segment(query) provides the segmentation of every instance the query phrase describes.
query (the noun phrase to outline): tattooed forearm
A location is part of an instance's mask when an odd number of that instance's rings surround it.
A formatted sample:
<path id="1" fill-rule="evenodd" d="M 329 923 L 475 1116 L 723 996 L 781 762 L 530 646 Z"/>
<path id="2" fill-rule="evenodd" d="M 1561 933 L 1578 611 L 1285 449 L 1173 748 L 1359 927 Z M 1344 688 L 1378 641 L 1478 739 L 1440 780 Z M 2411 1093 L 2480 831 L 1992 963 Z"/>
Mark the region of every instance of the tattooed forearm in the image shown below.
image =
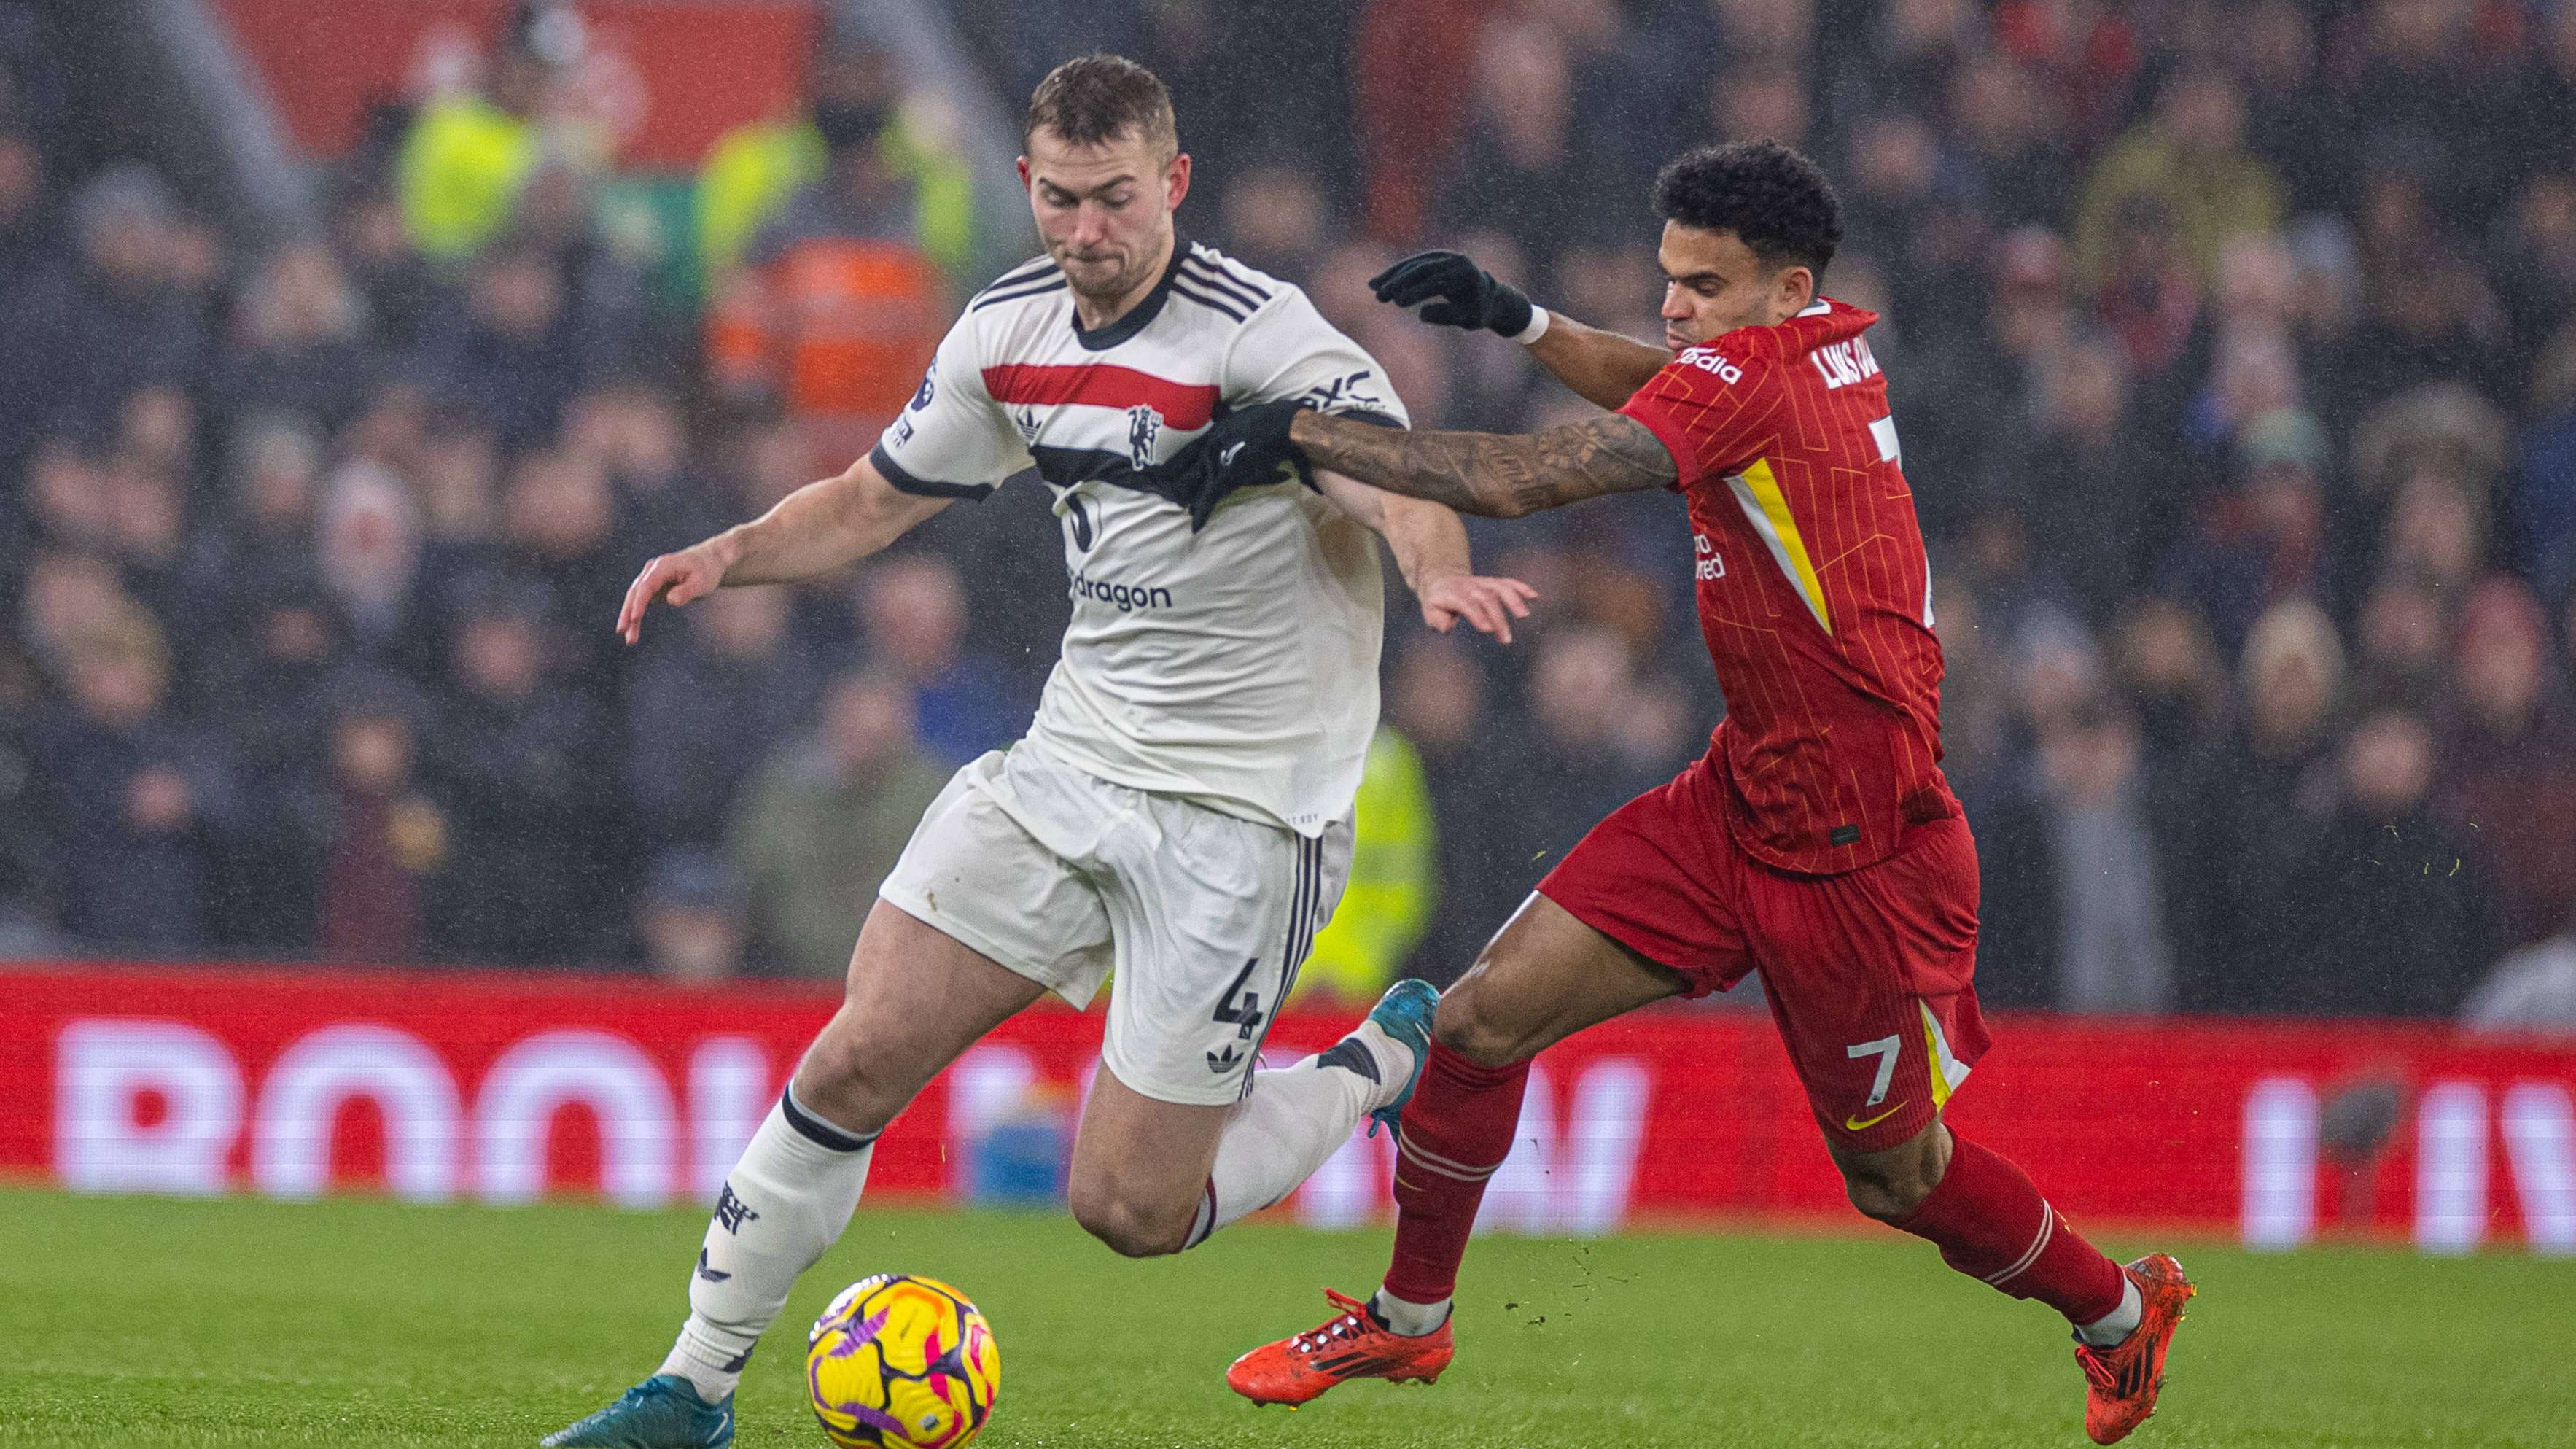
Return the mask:
<path id="1" fill-rule="evenodd" d="M 1614 414 L 1529 435 L 1399 431 L 1305 411 L 1294 419 L 1290 438 L 1313 465 L 1341 472 L 1387 491 L 1440 502 L 1460 512 L 1495 517 L 1515 517 L 1603 494 L 1668 486 L 1678 477 L 1675 465 L 1664 445 L 1634 419 Z"/>

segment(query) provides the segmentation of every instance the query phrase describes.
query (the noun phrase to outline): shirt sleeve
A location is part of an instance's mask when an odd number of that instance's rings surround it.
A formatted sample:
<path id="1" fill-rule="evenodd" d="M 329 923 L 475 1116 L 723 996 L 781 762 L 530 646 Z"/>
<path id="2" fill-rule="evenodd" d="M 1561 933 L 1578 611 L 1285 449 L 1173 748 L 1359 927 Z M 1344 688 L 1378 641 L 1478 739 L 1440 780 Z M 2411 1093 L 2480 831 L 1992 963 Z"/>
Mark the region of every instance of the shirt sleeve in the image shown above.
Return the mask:
<path id="1" fill-rule="evenodd" d="M 1772 430 L 1781 399 L 1770 358 L 1730 358 L 1712 347 L 1687 349 L 1640 388 L 1619 411 L 1647 427 L 1672 454 L 1677 468 L 1676 488 L 1686 488 L 1707 476 L 1722 476 L 1750 462 Z"/>
<path id="2" fill-rule="evenodd" d="M 1305 399 L 1319 411 L 1400 428 L 1409 427 L 1409 414 L 1387 378 L 1381 364 L 1325 320 L 1299 287 L 1282 284 L 1284 294 L 1264 306 L 1238 331 L 1226 357 L 1220 386 L 1223 404 L 1233 409 L 1286 398 Z"/>
<path id="3" fill-rule="evenodd" d="M 980 500 L 992 493 L 999 482 L 1032 465 L 1032 457 L 1004 409 L 987 392 L 982 373 L 982 360 L 970 313 L 960 317 L 942 341 L 913 399 L 885 431 L 869 458 L 893 488 L 921 496 Z"/>

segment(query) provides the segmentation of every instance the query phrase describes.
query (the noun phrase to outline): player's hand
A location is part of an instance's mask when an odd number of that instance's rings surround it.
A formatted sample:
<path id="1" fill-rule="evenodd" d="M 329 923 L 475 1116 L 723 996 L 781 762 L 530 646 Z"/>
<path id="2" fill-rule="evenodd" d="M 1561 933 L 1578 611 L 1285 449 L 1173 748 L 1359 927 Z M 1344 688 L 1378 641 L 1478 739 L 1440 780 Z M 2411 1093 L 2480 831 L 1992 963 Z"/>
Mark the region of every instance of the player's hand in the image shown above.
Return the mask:
<path id="1" fill-rule="evenodd" d="M 1535 308 L 1523 292 L 1495 278 L 1462 253 L 1434 250 L 1407 257 L 1371 279 L 1369 284 L 1377 300 L 1404 308 L 1429 301 L 1419 315 L 1428 324 L 1491 330 L 1507 338 L 1516 338 L 1531 325 Z"/>
<path id="2" fill-rule="evenodd" d="M 1303 405 L 1292 399 L 1279 399 L 1229 413 L 1169 460 L 1139 473 L 1135 481 L 1182 507 L 1190 515 L 1193 532 L 1204 528 L 1224 499 L 1240 488 L 1280 483 L 1282 466 L 1292 467 L 1298 479 L 1313 487 L 1312 470 L 1289 438 L 1291 424 Z"/>
<path id="3" fill-rule="evenodd" d="M 630 647 L 638 642 L 643 615 L 657 597 L 677 608 L 713 591 L 721 584 L 729 563 L 713 539 L 684 550 L 650 559 L 626 592 L 614 629 Z"/>
<path id="4" fill-rule="evenodd" d="M 1537 596 L 1535 589 L 1516 578 L 1452 575 L 1428 582 L 1417 595 L 1425 624 L 1436 631 L 1446 633 L 1459 619 L 1509 645 L 1513 639 L 1511 619 L 1529 617 L 1529 601 Z"/>

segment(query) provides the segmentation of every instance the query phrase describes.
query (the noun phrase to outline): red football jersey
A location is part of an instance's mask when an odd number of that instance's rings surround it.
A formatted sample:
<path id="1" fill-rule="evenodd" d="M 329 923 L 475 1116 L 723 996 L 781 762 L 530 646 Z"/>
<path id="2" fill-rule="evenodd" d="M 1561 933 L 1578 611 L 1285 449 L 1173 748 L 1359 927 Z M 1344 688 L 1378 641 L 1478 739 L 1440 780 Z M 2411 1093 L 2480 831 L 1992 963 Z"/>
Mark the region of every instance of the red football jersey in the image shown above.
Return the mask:
<path id="1" fill-rule="evenodd" d="M 1933 628 L 1928 557 L 1900 457 L 1883 377 L 1863 335 L 1876 314 L 1824 299 L 1780 325 L 1741 328 L 1680 354 L 1621 409 L 1664 441 L 1677 463 L 1694 530 L 1697 598 L 1703 632 L 1729 711 L 1711 740 L 1742 807 L 1732 828 L 1755 858 L 1788 870 L 1827 874 L 1867 866 L 1892 854 L 1905 825 L 1961 813 L 1940 768 L 1938 700 L 1944 662 Z"/>

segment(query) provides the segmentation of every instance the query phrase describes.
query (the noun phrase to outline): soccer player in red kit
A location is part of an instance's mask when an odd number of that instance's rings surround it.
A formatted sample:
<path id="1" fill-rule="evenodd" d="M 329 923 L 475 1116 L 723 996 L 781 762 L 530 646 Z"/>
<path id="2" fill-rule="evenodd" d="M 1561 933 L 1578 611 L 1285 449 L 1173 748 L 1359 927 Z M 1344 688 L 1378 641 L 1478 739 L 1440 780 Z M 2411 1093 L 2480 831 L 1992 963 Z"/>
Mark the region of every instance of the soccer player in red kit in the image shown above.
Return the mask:
<path id="1" fill-rule="evenodd" d="M 2087 1432 L 2114 1443 L 2153 1412 L 2169 1340 L 2193 1289 L 2169 1255 L 2114 1265 L 2057 1213 L 2018 1166 L 1947 1128 L 1940 1114 L 1988 1043 L 1973 984 L 1979 884 L 1972 834 L 1939 766 L 1939 650 L 1927 559 L 1881 374 L 1866 337 L 1875 315 L 1819 296 L 1816 286 L 1842 235 L 1838 201 L 1812 161 L 1771 141 L 1688 152 L 1657 178 L 1667 348 L 1658 349 L 1553 316 L 1451 252 L 1411 257 L 1375 281 L 1381 300 L 1426 306 L 1424 319 L 1512 336 L 1605 416 L 1528 436 L 1390 431 L 1272 403 L 1227 417 L 1170 466 L 1174 489 L 1213 499 L 1295 463 L 1473 513 L 1507 518 L 1619 491 L 1676 487 L 1689 500 L 1701 628 L 1729 708 L 1702 760 L 1602 821 L 1547 877 L 1439 1004 L 1429 1065 L 1399 1125 L 1397 1246 L 1382 1289 L 1366 1303 L 1330 1293 L 1337 1315 L 1317 1328 L 1244 1354 L 1228 1381 L 1255 1402 L 1303 1402 L 1352 1377 L 1434 1380 L 1452 1358 L 1448 1305 L 1485 1183 L 1509 1152 L 1532 1056 L 1575 1031 L 1659 999 L 1726 990 L 1753 969 L 1856 1209 L 1938 1245 L 1947 1264 L 2011 1296 L 2039 1299 L 2071 1320 L 2088 1385 Z"/>

